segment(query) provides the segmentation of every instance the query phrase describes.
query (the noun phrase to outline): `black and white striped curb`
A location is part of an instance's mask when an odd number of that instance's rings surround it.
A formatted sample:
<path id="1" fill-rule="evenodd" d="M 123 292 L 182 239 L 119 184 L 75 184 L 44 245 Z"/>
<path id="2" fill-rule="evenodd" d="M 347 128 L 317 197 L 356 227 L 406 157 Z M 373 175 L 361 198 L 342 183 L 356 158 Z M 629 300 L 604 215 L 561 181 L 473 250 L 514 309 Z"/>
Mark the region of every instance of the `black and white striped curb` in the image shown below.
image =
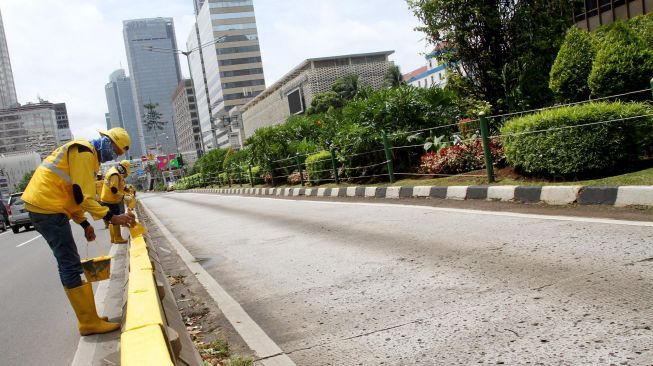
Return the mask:
<path id="1" fill-rule="evenodd" d="M 565 205 L 569 204 L 592 205 L 609 205 L 618 207 L 635 206 L 653 206 L 653 186 L 413 186 L 393 187 L 357 187 L 323 188 L 210 188 L 184 190 L 180 192 L 246 195 L 280 196 L 291 197 L 303 196 L 314 197 L 359 197 L 392 199 L 407 198 L 433 198 L 457 200 L 481 200 L 529 203 L 545 203 L 551 205 Z"/>

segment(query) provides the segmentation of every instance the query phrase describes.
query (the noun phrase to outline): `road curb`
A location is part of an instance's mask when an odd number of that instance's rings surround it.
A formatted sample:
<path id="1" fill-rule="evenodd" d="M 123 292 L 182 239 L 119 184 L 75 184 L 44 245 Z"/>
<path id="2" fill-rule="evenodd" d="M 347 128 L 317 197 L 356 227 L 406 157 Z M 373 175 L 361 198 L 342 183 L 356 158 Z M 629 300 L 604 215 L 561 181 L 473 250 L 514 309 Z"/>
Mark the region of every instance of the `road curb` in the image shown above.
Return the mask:
<path id="1" fill-rule="evenodd" d="M 653 207 L 653 186 L 413 186 L 370 187 L 360 186 L 325 188 L 198 188 L 178 191 L 182 192 L 224 194 L 276 196 L 287 197 L 359 197 L 385 199 L 418 198 L 434 198 L 454 200 L 480 200 L 514 202 L 529 204 L 568 205 L 574 204 L 583 205 L 603 205 L 619 207 Z"/>

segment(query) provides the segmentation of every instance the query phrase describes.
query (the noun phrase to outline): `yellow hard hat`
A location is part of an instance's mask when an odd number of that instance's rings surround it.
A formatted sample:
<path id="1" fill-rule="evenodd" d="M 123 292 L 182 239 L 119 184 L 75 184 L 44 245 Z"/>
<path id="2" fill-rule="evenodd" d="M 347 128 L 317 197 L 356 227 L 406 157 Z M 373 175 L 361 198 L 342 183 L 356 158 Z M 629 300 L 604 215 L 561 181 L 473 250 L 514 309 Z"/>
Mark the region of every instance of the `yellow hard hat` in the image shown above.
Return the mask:
<path id="1" fill-rule="evenodd" d="M 124 168 L 125 172 L 124 174 L 127 176 L 130 174 L 130 170 L 131 164 L 129 160 L 122 160 L 119 164 Z"/>
<path id="2" fill-rule="evenodd" d="M 101 131 L 103 130 L 97 131 L 102 135 L 107 136 L 120 150 L 119 154 L 121 155 L 128 151 L 130 146 L 131 142 L 130 136 L 124 128 L 116 127 L 117 128 L 112 128 L 107 131 Z"/>

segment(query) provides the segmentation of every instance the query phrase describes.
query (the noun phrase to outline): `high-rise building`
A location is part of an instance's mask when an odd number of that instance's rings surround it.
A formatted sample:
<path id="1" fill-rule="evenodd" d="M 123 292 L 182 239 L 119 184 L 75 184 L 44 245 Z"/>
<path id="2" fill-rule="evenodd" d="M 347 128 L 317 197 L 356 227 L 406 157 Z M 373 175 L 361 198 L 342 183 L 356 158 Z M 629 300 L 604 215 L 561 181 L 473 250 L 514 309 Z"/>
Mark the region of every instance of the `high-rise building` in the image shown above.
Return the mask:
<path id="1" fill-rule="evenodd" d="M 109 114 L 110 128 L 117 127 L 122 127 L 127 131 L 132 139 L 132 145 L 128 153 L 134 158 L 139 158 L 145 153 L 140 142 L 140 137 L 143 133 L 138 122 L 132 90 L 132 85 L 130 77 L 126 77 L 124 69 L 118 69 L 110 74 L 109 81 L 105 86 L 105 92 Z"/>
<path id="2" fill-rule="evenodd" d="M 203 144 L 210 142 L 206 147 L 213 147 L 215 139 L 215 130 L 211 116 L 211 111 L 203 58 L 203 50 L 200 46 L 199 39 L 199 32 L 197 24 L 193 24 L 193 30 L 189 35 L 187 42 L 187 50 L 197 50 L 190 53 L 187 58 L 191 74 L 191 78 L 195 92 L 197 106 L 198 116 Z"/>
<path id="3" fill-rule="evenodd" d="M 25 174 L 31 173 L 40 165 L 42 160 L 40 155 L 38 153 L 31 151 L 33 152 L 24 152 L 8 154 L 0 154 L 0 193 L 6 198 L 10 192 L 14 192 Z"/>
<path id="4" fill-rule="evenodd" d="M 574 2 L 574 20 L 579 28 L 593 30 L 600 26 L 612 23 L 618 20 L 622 20 L 629 19 L 636 16 L 649 13 L 653 10 L 653 0 L 581 0 Z"/>
<path id="5" fill-rule="evenodd" d="M 196 99 L 192 84 L 190 79 L 184 79 L 179 85 L 173 97 L 173 103 L 175 115 L 175 126 L 177 130 L 178 146 L 179 153 L 182 155 L 184 162 L 191 164 L 202 154 L 202 144 Z"/>
<path id="6" fill-rule="evenodd" d="M 70 129 L 69 122 L 66 105 L 65 103 L 55 103 L 54 105 L 57 128 L 58 139 L 60 144 L 68 142 L 74 139 Z"/>
<path id="7" fill-rule="evenodd" d="M 191 62 L 191 71 L 194 81 L 205 78 L 211 116 L 199 119 L 204 135 L 204 143 L 207 148 L 231 146 L 229 135 L 232 127 L 218 122 L 228 120 L 229 112 L 236 107 L 244 105 L 265 89 L 265 82 L 254 10 L 253 0 L 204 0 L 197 14 L 197 30 L 193 29 L 191 33 L 198 32 L 199 39 L 191 43 L 201 45 L 211 44 L 220 38 L 222 40 L 216 44 L 202 49 L 203 74 L 198 62 Z"/>
<path id="8" fill-rule="evenodd" d="M 6 37 L 1 14 L 0 12 L 0 109 L 4 109 L 17 106 L 17 100 L 13 76 Z"/>
<path id="9" fill-rule="evenodd" d="M 108 130 L 112 128 L 112 122 L 111 124 L 110 114 L 108 112 L 104 114 L 106 115 L 105 116 L 106 128 Z"/>
<path id="10" fill-rule="evenodd" d="M 123 21 L 123 32 L 128 62 L 137 121 L 141 133 L 138 137 L 143 147 L 144 152 L 157 151 L 162 152 L 176 150 L 176 146 L 171 98 L 181 79 L 180 65 L 177 54 L 173 52 L 177 47 L 173 22 L 172 18 L 149 18 Z M 149 129 L 144 124 L 145 104 L 157 104 L 156 111 L 162 115 L 161 121 L 165 122 L 163 129 Z"/>
<path id="11" fill-rule="evenodd" d="M 55 109 L 53 103 L 43 102 L 36 104 L 28 104 L 18 107 L 4 109 L 0 110 L 0 154 L 9 154 L 35 151 L 44 157 L 50 154 L 61 142 L 59 138 Z"/>

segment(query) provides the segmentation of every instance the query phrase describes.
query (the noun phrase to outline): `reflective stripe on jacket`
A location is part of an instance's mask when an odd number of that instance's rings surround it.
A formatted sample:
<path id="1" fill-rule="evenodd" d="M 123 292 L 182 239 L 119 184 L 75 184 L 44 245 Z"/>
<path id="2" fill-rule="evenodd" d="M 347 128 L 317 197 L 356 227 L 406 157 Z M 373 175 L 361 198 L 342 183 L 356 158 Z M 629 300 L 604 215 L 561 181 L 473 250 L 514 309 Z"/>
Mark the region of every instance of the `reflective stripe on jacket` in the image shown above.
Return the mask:
<path id="1" fill-rule="evenodd" d="M 95 178 L 99 165 L 97 153 L 91 144 L 85 140 L 74 140 L 59 147 L 51 155 L 47 157 L 37 169 L 24 192 L 22 198 L 26 203 L 26 207 L 29 211 L 41 213 L 62 213 L 74 219 L 75 222 L 79 223 L 85 220 L 84 212 L 90 212 L 95 219 L 103 218 L 108 213 L 108 208 L 102 206 L 96 201 L 95 186 Z"/>

